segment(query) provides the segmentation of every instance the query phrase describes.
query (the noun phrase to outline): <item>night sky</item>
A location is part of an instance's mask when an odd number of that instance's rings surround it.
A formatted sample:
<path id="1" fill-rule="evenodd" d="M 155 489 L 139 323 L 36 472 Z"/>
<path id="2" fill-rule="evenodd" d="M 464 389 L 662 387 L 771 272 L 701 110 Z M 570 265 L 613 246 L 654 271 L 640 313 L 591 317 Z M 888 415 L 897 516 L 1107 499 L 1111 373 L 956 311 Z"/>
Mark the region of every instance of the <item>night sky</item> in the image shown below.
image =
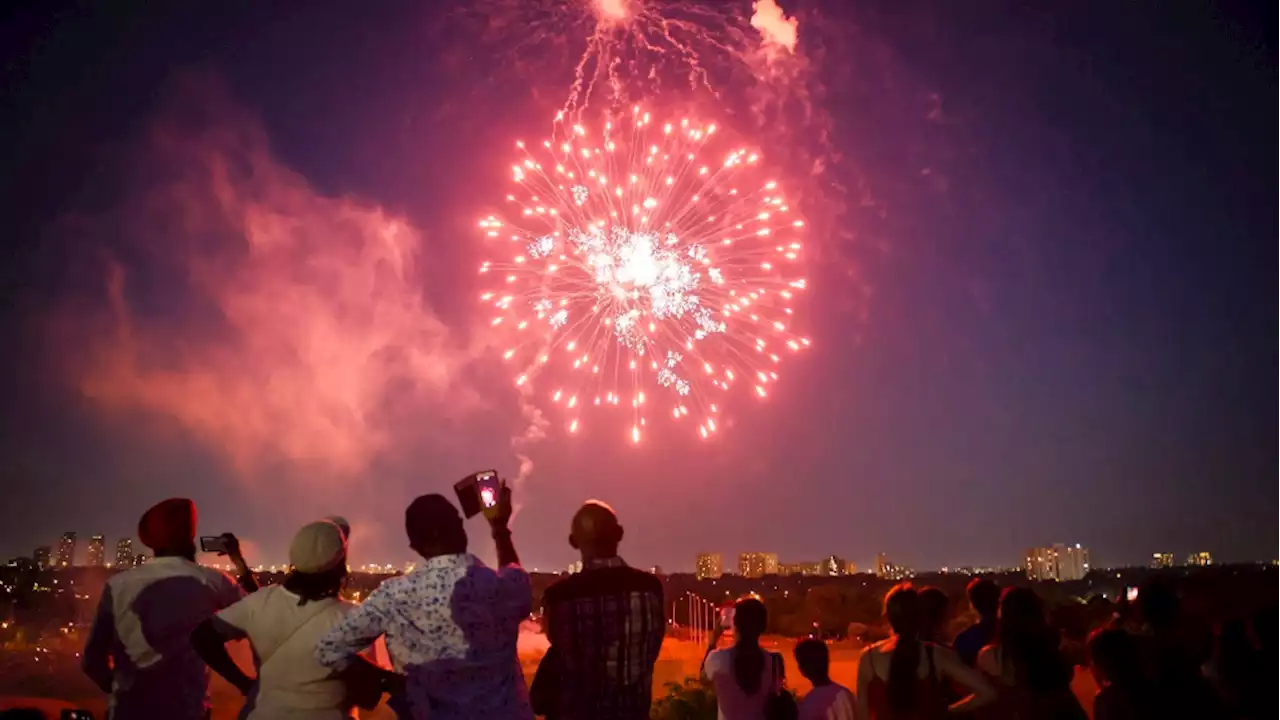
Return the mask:
<path id="1" fill-rule="evenodd" d="M 1157 551 L 1210 550 L 1219 561 L 1272 559 L 1277 545 L 1274 278 L 1276 235 L 1276 15 L 1264 3 L 807 1 L 783 2 L 799 18 L 806 87 L 828 134 L 822 178 L 797 178 L 824 230 L 811 238 L 810 295 L 796 308 L 815 347 L 785 364 L 772 397 L 730 404 L 724 433 L 711 442 L 660 429 L 635 448 L 624 440 L 625 421 L 603 417 L 572 438 L 554 424 L 532 451 L 534 475 L 518 489 L 517 545 L 528 567 L 562 568 L 574 558 L 566 540 L 571 512 L 589 496 L 613 503 L 627 531 L 622 554 L 634 564 L 688 571 L 697 552 L 775 551 L 785 563 L 837 554 L 867 566 L 878 551 L 911 566 L 1015 564 L 1027 546 L 1082 542 L 1098 565 L 1143 564 Z M 566 94 L 583 37 L 574 26 L 558 37 L 517 32 L 522 11 L 554 1 L 485 3 L 489 17 L 442 2 L 150 3 L 133 15 L 120 3 L 6 3 L 3 12 L 3 162 L 0 381 L 7 408 L 0 422 L 0 555 L 28 554 L 66 530 L 127 536 L 147 505 L 174 494 L 197 500 L 203 532 L 233 531 L 248 541 L 251 561 L 282 562 L 292 530 L 313 517 L 340 512 L 354 522 L 353 563 L 408 561 L 401 516 L 407 501 L 487 466 L 515 474 L 511 438 L 523 429 L 518 399 L 485 336 L 477 303 L 478 218 L 505 194 L 513 139 L 541 137 Z M 417 258 L 394 271 L 361 251 L 364 230 L 400 220 Z M 247 252 L 245 223 L 222 216 L 251 206 L 294 244 Z M 757 138 L 794 175 L 779 147 L 816 148 L 814 126 Z M 746 102 L 725 73 L 723 106 Z M 473 547 L 488 557 L 492 546 L 475 520 Z"/>

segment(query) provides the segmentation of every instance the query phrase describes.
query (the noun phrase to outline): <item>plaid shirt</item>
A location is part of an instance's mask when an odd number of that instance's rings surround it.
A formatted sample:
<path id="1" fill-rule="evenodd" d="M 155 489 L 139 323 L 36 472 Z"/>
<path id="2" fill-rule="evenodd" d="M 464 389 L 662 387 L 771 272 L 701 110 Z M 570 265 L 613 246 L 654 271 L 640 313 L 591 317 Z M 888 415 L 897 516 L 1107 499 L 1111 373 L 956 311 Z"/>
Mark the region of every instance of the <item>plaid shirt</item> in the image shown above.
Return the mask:
<path id="1" fill-rule="evenodd" d="M 653 671 L 665 633 L 665 621 L 662 583 L 653 575 L 627 566 L 619 557 L 587 564 L 581 572 L 556 583 L 545 592 L 547 634 L 551 644 L 556 687 L 554 709 L 547 717 L 556 720 L 647 720 L 650 711 Z"/>

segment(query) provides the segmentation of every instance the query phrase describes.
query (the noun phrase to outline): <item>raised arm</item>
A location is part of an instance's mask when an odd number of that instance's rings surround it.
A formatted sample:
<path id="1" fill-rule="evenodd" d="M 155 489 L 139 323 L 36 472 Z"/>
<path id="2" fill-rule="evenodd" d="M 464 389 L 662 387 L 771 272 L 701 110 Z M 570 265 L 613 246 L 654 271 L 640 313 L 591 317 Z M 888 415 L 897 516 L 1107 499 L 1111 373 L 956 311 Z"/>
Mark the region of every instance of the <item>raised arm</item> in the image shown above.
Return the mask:
<path id="1" fill-rule="evenodd" d="M 513 543 L 511 530 L 509 524 L 513 512 L 512 499 L 512 492 L 504 479 L 499 489 L 499 499 L 494 513 L 488 518 L 496 548 L 498 565 L 500 569 L 510 565 L 519 565 L 519 559 Z"/>
<path id="2" fill-rule="evenodd" d="M 244 558 L 237 538 L 232 533 L 228 533 L 224 535 L 227 548 L 227 557 L 235 564 L 237 581 L 244 592 L 250 594 L 257 591 L 259 587 L 256 578 Z"/>
<path id="3" fill-rule="evenodd" d="M 110 651 L 116 640 L 112 595 L 110 585 L 105 585 L 86 644 L 83 650 L 81 667 L 84 672 L 104 693 L 112 692 L 113 670 L 110 663 Z"/>

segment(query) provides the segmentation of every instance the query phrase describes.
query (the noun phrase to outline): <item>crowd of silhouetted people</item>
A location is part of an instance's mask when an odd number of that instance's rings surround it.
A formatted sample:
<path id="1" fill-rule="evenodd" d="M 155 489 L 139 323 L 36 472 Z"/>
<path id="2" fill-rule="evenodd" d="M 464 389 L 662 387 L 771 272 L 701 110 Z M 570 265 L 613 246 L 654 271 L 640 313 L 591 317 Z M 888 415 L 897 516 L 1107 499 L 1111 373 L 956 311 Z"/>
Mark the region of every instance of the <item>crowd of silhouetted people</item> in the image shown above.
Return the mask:
<path id="1" fill-rule="evenodd" d="M 530 576 L 521 568 L 510 530 L 511 492 L 503 483 L 487 524 L 497 549 L 497 568 L 490 568 L 470 553 L 462 516 L 452 502 L 437 493 L 416 498 L 404 512 L 405 533 L 421 562 L 409 573 L 387 579 L 359 605 L 342 600 L 350 528 L 340 516 L 309 522 L 297 532 L 289 548 L 290 572 L 282 584 L 259 588 L 232 535 L 221 536 L 218 547 L 236 566 L 238 579 L 196 563 L 197 516 L 194 502 L 169 499 L 148 510 L 139 521 L 138 536 L 155 553 L 155 561 L 111 576 L 105 588 L 83 654 L 83 670 L 109 697 L 110 719 L 209 719 L 209 671 L 217 673 L 246 697 L 239 717 L 254 720 L 346 719 L 384 702 L 401 718 L 461 719 L 638 720 L 650 717 L 654 668 L 667 628 L 662 584 L 656 576 L 628 566 L 618 554 L 624 530 L 609 505 L 588 501 L 573 517 L 568 541 L 582 556 L 582 570 L 551 585 L 544 595 L 544 629 L 550 645 L 528 687 L 517 657 L 517 636 L 534 608 Z M 1072 687 L 1075 670 L 1034 591 L 976 579 L 966 591 L 978 619 L 953 637 L 947 633 L 949 599 L 940 589 L 900 584 L 886 594 L 883 610 L 892 635 L 860 653 L 855 688 L 832 681 L 828 646 L 818 638 L 798 642 L 795 663 L 813 688 L 799 699 L 787 689 L 783 658 L 760 645 L 768 621 L 765 603 L 745 596 L 711 637 L 700 672 L 714 692 L 719 720 L 926 720 L 955 714 L 1002 720 L 1073 720 L 1087 716 Z M 1099 688 L 1092 710 L 1096 720 L 1275 717 L 1275 610 L 1222 625 L 1216 637 L 1196 632 L 1184 618 L 1178 595 L 1157 578 L 1140 588 L 1133 613 L 1119 617 L 1087 639 L 1089 665 Z M 252 650 L 253 674 L 246 673 L 229 655 L 225 643 L 245 639 Z M 372 662 L 371 646 L 383 640 L 392 668 Z"/>

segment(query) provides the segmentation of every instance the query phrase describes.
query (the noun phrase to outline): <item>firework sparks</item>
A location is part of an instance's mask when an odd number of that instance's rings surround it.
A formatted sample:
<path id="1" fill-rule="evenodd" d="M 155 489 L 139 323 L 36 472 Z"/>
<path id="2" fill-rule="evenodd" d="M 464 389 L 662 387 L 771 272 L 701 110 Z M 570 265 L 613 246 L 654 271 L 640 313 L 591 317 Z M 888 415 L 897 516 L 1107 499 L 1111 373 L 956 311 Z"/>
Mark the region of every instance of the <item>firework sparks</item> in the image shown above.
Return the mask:
<path id="1" fill-rule="evenodd" d="M 804 222 L 793 213 L 779 184 L 763 174 L 759 155 L 750 149 L 722 147 L 717 127 L 684 120 L 662 124 L 637 107 L 624 119 L 606 122 L 597 133 L 575 124 L 564 139 L 545 141 L 537 152 L 518 142 L 523 157 L 511 169 L 518 190 L 507 196 L 509 213 L 486 217 L 478 224 L 488 240 L 505 246 L 507 258 L 483 262 L 479 271 L 494 283 L 479 299 L 496 310 L 492 325 L 508 327 L 516 339 L 503 357 L 517 366 L 516 385 L 562 409 L 566 430 L 577 433 L 587 408 L 620 408 L 630 412 L 629 438 L 638 443 L 653 409 L 678 421 L 691 422 L 703 438 L 715 433 L 722 395 L 743 380 L 757 397 L 767 397 L 783 356 L 810 344 L 792 332 L 792 299 L 805 288 L 801 259 Z"/>

